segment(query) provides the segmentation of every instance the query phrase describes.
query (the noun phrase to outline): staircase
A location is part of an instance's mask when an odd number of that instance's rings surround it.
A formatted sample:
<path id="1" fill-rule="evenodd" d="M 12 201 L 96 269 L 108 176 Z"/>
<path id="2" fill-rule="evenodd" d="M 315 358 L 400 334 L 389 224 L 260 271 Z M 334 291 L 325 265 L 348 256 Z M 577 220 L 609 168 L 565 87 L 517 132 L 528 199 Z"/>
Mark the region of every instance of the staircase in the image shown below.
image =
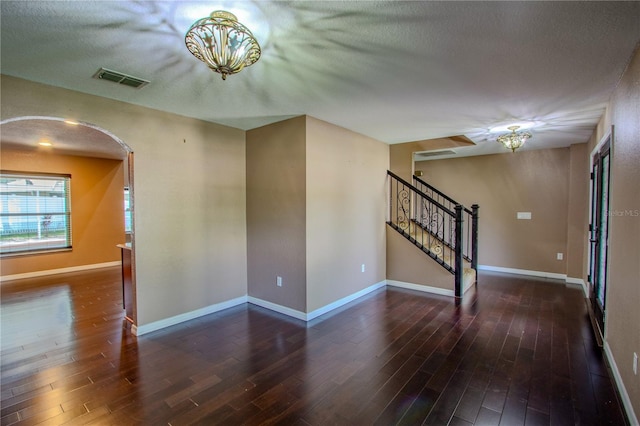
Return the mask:
<path id="1" fill-rule="evenodd" d="M 476 282 L 478 235 L 478 205 L 473 205 L 470 210 L 414 175 L 412 184 L 388 170 L 389 192 L 390 196 L 388 225 L 403 236 L 433 260 L 454 276 L 454 292 L 456 298 L 462 298 L 465 289 Z"/>

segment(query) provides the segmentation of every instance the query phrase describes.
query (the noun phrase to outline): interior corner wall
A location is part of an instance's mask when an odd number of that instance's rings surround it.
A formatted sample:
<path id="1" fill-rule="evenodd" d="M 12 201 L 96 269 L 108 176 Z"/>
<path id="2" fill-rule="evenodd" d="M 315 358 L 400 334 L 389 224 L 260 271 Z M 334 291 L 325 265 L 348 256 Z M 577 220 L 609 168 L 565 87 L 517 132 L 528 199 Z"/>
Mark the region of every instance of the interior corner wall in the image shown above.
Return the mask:
<path id="1" fill-rule="evenodd" d="M 614 127 L 610 169 L 611 173 L 610 180 L 608 280 L 606 298 L 605 343 L 609 346 L 621 378 L 637 418 L 640 418 L 640 375 L 634 375 L 632 368 L 634 351 L 640 357 L 640 194 L 640 119 L 640 47 L 632 59 L 610 101 L 609 107 L 611 123 Z"/>
<path id="2" fill-rule="evenodd" d="M 386 172 L 389 166 L 389 146 L 379 141 L 311 117 L 307 117 L 306 150 L 306 194 L 307 312 L 310 312 L 385 280 L 386 274 L 386 185 Z"/>
<path id="3" fill-rule="evenodd" d="M 569 171 L 569 179 L 567 228 L 566 273 L 567 277 L 586 280 L 584 265 L 588 247 L 588 240 L 589 184 L 589 154 L 587 150 L 588 146 L 586 143 L 571 145 L 569 149 L 570 158 Z"/>
<path id="4" fill-rule="evenodd" d="M 115 246 L 125 242 L 123 199 L 124 178 L 123 161 L 54 154 L 47 152 L 12 150 L 1 147 L 0 169 L 29 173 L 50 173 L 71 175 L 70 187 L 72 238 L 72 250 L 26 255 L 3 257 L 0 261 L 0 270 L 4 276 L 120 261 L 120 250 Z"/>
<path id="5" fill-rule="evenodd" d="M 568 148 L 530 151 L 418 162 L 415 168 L 424 171 L 423 179 L 466 206 L 479 203 L 479 264 L 489 266 L 559 274 L 566 274 L 566 260 L 557 260 L 556 253 L 566 253 L 570 154 Z M 532 220 L 517 220 L 517 212 L 531 212 Z"/>
<path id="6" fill-rule="evenodd" d="M 463 136 L 461 137 L 449 137 L 430 139 L 418 141 L 394 144 L 389 146 L 390 165 L 389 170 L 408 182 L 412 182 L 412 177 L 414 173 L 414 153 L 418 152 L 427 151 L 440 150 L 450 148 L 473 145 L 473 142 Z"/>
<path id="7" fill-rule="evenodd" d="M 415 143 L 404 143 L 400 144 L 395 144 L 389 145 L 389 170 L 408 182 L 411 182 L 414 169 L 413 153 L 418 150 Z"/>
<path id="8" fill-rule="evenodd" d="M 111 133 L 128 145 L 135 152 L 134 207 L 135 232 L 134 245 L 136 262 L 137 316 L 139 327 L 247 295 L 245 144 L 244 131 L 135 105 L 2 75 L 0 80 L 2 93 L 0 114 L 2 119 L 25 116 L 40 116 L 69 118 L 94 125 Z"/>
<path id="9" fill-rule="evenodd" d="M 246 135 L 247 227 L 247 261 L 248 295 L 302 312 L 306 312 L 306 197 L 306 118 L 302 116 L 247 131 Z M 282 287 L 276 285 L 277 275 L 282 277 Z"/>

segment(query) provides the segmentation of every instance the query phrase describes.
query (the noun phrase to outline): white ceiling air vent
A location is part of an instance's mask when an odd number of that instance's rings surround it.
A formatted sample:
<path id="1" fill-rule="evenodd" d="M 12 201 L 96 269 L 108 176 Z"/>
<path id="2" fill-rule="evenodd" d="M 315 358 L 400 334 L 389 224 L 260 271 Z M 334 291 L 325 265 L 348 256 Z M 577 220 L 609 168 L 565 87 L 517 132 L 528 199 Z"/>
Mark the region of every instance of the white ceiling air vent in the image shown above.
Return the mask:
<path id="1" fill-rule="evenodd" d="M 149 81 L 122 73 L 104 68 L 100 68 L 92 77 L 95 78 L 113 82 L 134 88 L 141 88 L 148 84 Z"/>
<path id="2" fill-rule="evenodd" d="M 418 161 L 422 160 L 433 159 L 434 157 L 454 155 L 456 154 L 456 152 L 452 150 L 440 150 L 438 151 L 434 151 L 416 152 L 414 155 L 414 159 Z"/>

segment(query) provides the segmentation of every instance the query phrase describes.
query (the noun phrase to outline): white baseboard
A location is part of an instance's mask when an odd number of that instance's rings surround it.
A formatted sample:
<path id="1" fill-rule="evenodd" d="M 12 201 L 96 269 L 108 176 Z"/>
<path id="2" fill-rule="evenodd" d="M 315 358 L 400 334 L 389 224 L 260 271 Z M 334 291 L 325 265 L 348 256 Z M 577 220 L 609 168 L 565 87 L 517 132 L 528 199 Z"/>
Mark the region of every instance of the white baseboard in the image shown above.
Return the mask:
<path id="1" fill-rule="evenodd" d="M 387 281 L 381 281 L 366 288 L 343 298 L 324 306 L 306 314 L 306 320 L 309 321 L 332 310 L 336 309 L 346 304 L 367 294 L 385 286 Z"/>
<path id="2" fill-rule="evenodd" d="M 456 296 L 454 290 L 445 289 L 424 285 L 392 280 L 386 280 L 386 284 L 390 286 L 402 288 L 424 292 L 446 296 L 452 297 Z"/>
<path id="3" fill-rule="evenodd" d="M 609 344 L 605 340 L 604 345 L 604 351 L 613 373 L 614 379 L 621 397 L 628 419 L 631 425 L 636 425 L 640 424 L 636 415 L 633 408 L 631 401 L 620 375 L 619 370 L 616 363 L 610 348 Z"/>
<path id="4" fill-rule="evenodd" d="M 236 306 L 247 302 L 247 296 L 243 296 L 219 303 L 164 319 L 150 323 L 136 326 L 132 326 L 132 333 L 137 336 L 139 336 L 168 327 L 193 319 Z"/>
<path id="5" fill-rule="evenodd" d="M 568 277 L 566 274 L 553 273 L 549 272 L 528 270 L 500 267 L 485 265 L 478 265 L 478 270 L 483 270 L 530 276 L 563 280 L 567 283 L 572 284 L 577 284 L 581 286 L 585 297 L 588 297 L 588 291 L 586 283 L 583 279 L 579 278 Z"/>
<path id="6" fill-rule="evenodd" d="M 248 302 L 304 321 L 309 321 L 317 317 L 340 307 L 369 293 L 385 286 L 387 281 L 382 281 L 357 292 L 329 304 L 308 313 L 306 313 L 254 297 L 248 296 Z"/>
<path id="7" fill-rule="evenodd" d="M 486 265 L 478 265 L 478 270 L 484 270 L 498 272 L 539 277 L 546 278 L 565 280 L 567 278 L 566 274 L 555 273 L 540 271 L 528 270 L 511 268 L 501 267 Z"/>
<path id="8" fill-rule="evenodd" d="M 301 320 L 306 321 L 306 313 L 284 306 L 277 304 L 261 299 L 250 296 L 247 297 L 247 302 L 282 314 Z"/>
<path id="9" fill-rule="evenodd" d="M 50 275 L 83 271 L 117 266 L 121 266 L 121 261 L 112 261 L 103 263 L 84 265 L 49 270 L 37 271 L 26 273 L 0 276 L 0 282 L 31 278 L 35 278 Z"/>
<path id="10" fill-rule="evenodd" d="M 580 285 L 582 289 L 585 296 L 585 298 L 589 296 L 586 282 L 583 279 L 579 278 L 567 277 L 566 280 L 567 283 Z"/>

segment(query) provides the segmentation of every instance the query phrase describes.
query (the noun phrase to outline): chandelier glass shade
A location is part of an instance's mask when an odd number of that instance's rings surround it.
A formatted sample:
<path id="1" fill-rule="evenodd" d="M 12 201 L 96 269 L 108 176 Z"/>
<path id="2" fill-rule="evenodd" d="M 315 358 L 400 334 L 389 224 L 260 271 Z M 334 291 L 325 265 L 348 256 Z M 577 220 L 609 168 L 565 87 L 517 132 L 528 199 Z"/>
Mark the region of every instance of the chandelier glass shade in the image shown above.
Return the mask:
<path id="1" fill-rule="evenodd" d="M 498 137 L 497 141 L 504 145 L 506 148 L 511 149 L 513 153 L 519 148 L 523 146 L 528 139 L 532 137 L 531 133 L 525 131 L 523 132 L 516 132 L 520 126 L 511 126 L 507 128 L 512 132 Z"/>
<path id="2" fill-rule="evenodd" d="M 214 11 L 207 17 L 194 22 L 186 34 L 185 41 L 188 50 L 197 58 L 204 62 L 208 67 L 222 75 L 222 79 L 226 80 L 227 75 L 238 73 L 246 66 L 252 65 L 260 58 L 261 50 L 257 41 L 249 29 L 237 21 L 236 16 L 229 12 L 223 11 Z"/>

